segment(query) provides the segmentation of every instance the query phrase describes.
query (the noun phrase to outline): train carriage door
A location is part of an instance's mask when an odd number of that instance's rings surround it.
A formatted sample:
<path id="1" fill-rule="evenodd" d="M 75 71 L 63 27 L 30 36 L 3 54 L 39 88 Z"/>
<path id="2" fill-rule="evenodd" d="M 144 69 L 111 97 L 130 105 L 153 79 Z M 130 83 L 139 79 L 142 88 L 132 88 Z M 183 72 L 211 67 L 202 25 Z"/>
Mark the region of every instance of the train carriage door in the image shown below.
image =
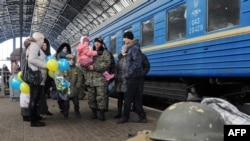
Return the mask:
<path id="1" fill-rule="evenodd" d="M 206 1 L 204 0 L 187 0 L 187 5 L 186 9 L 187 9 L 186 13 L 187 23 L 187 35 L 188 37 L 192 37 L 197 36 L 204 35 L 206 30 L 205 31 L 206 27 L 205 25 L 206 21 Z"/>

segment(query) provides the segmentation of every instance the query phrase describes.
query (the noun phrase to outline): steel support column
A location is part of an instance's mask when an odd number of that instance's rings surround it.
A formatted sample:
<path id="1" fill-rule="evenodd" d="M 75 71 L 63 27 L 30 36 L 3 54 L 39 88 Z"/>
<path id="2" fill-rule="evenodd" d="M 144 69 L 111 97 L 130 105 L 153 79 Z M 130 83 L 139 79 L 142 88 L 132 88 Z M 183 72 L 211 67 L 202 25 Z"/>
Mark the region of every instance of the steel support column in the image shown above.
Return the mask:
<path id="1" fill-rule="evenodd" d="M 22 44 L 23 30 L 23 1 L 22 0 L 18 1 L 21 2 L 19 4 L 19 8 L 20 12 L 19 10 L 20 25 L 20 66 L 22 66 L 21 62 L 23 62 L 21 60 L 22 56 L 21 58 L 22 50 Z"/>

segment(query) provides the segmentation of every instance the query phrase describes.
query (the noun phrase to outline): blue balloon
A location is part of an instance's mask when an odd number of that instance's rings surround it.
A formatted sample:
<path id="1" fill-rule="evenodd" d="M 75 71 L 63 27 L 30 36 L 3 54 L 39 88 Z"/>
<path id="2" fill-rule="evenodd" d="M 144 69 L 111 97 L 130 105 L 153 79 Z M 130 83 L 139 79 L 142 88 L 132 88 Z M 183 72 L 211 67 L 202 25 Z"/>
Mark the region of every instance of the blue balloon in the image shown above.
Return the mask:
<path id="1" fill-rule="evenodd" d="M 52 59 L 56 60 L 56 57 L 54 55 L 50 55 L 45 58 L 45 62 L 47 62 Z"/>
<path id="2" fill-rule="evenodd" d="M 67 81 L 65 81 L 60 84 L 64 87 L 67 87 L 67 89 L 70 85 L 71 84 Z"/>
<path id="3" fill-rule="evenodd" d="M 66 59 L 59 59 L 58 62 L 58 68 L 60 71 L 64 71 L 69 69 L 70 64 L 68 60 Z"/>
<path id="4" fill-rule="evenodd" d="M 20 80 L 16 77 L 15 77 L 11 79 L 10 84 L 11 87 L 16 90 L 20 90 L 20 86 L 22 82 L 21 80 Z"/>

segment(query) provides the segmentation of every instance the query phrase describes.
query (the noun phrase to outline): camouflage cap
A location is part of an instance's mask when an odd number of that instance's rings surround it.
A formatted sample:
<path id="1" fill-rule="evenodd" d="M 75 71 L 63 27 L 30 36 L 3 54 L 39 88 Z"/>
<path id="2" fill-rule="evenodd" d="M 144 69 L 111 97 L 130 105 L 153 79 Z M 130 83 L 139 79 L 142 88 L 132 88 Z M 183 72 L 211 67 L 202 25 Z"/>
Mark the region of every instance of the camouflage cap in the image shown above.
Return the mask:
<path id="1" fill-rule="evenodd" d="M 75 59 L 75 56 L 73 54 L 69 54 L 65 57 L 68 59 Z"/>

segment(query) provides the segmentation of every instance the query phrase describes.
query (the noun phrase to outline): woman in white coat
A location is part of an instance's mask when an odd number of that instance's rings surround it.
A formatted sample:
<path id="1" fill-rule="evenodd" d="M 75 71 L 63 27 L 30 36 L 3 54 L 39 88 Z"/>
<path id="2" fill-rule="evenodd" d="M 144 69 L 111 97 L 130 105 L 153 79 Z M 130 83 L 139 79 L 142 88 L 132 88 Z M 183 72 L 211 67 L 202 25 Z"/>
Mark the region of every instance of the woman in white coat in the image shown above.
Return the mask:
<path id="1" fill-rule="evenodd" d="M 45 123 L 39 121 L 39 117 L 37 113 L 37 107 L 39 99 L 41 95 L 46 78 L 47 74 L 47 70 L 45 61 L 44 61 L 46 56 L 42 50 L 41 49 L 42 46 L 44 42 L 44 35 L 38 32 L 35 32 L 32 36 L 32 37 L 34 40 L 35 41 L 31 41 L 26 51 L 26 58 L 28 61 L 28 65 L 33 71 L 40 69 L 42 74 L 43 79 L 40 85 L 30 85 L 30 100 L 29 104 L 30 118 L 30 126 L 34 127 L 45 126 Z"/>

